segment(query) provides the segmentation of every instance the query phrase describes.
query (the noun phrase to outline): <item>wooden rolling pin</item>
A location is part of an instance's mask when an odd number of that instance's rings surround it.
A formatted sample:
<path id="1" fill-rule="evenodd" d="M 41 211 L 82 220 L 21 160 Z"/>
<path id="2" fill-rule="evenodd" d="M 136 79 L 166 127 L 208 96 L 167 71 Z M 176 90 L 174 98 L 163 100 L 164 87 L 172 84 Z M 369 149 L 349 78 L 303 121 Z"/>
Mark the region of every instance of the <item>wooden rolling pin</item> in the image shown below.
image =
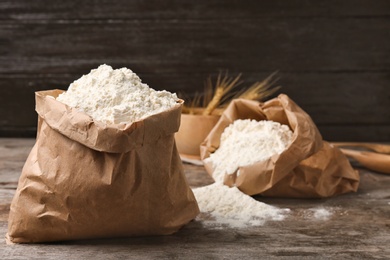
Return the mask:
<path id="1" fill-rule="evenodd" d="M 390 154 L 390 145 L 375 143 L 369 143 L 351 142 L 333 142 L 332 144 L 339 147 L 361 147 L 369 149 L 379 153 Z"/>
<path id="2" fill-rule="evenodd" d="M 390 155 L 372 152 L 364 151 L 359 151 L 347 149 L 340 149 L 344 154 L 350 157 L 351 157 L 360 163 L 360 164 L 368 169 L 379 172 L 383 173 L 390 174 Z"/>

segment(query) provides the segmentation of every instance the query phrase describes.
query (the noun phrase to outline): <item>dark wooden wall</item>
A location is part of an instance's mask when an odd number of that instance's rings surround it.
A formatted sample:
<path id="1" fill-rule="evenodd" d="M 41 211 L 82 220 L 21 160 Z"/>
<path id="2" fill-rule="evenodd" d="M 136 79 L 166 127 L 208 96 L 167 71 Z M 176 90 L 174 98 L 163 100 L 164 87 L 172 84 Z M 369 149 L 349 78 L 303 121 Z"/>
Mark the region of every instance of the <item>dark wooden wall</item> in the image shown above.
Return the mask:
<path id="1" fill-rule="evenodd" d="M 226 68 L 232 74 L 242 72 L 248 84 L 261 79 L 278 69 L 282 91 L 287 94 L 311 115 L 327 140 L 390 141 L 390 0 L 262 0 L 148 1 L 138 0 L 128 1 L 90 0 L 86 1 L 42 0 L 12 0 L 0 2 L 0 136 L 35 136 L 36 117 L 34 109 L 34 91 L 57 88 L 66 89 L 71 82 L 100 64 L 107 63 L 116 68 L 126 66 L 139 74 L 141 78 L 153 88 L 192 93 L 202 88 L 206 77 Z"/>

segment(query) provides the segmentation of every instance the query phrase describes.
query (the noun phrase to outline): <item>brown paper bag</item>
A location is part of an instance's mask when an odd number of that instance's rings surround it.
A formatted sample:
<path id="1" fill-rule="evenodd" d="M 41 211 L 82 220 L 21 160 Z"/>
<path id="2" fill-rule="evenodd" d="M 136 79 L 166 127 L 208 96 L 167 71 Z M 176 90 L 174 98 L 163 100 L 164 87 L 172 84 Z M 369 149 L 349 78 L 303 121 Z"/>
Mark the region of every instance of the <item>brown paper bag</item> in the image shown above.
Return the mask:
<path id="1" fill-rule="evenodd" d="M 265 196 L 305 198 L 328 197 L 357 190 L 359 182 L 358 172 L 354 171 L 348 160 L 339 149 L 323 141 L 318 129 L 308 114 L 307 114 L 287 96 L 283 94 L 276 98 L 263 103 L 240 99 L 232 101 L 225 111 L 216 125 L 201 145 L 201 159 L 206 159 L 219 147 L 221 135 L 226 127 L 238 119 L 269 120 L 289 125 L 293 132 L 293 140 L 284 152 L 265 161 L 256 163 L 252 165 L 239 168 L 240 174 L 225 175 L 224 184 L 231 186 L 235 185 L 242 191 L 249 195 L 261 194 Z M 212 177 L 213 167 L 210 162 L 205 162 L 206 169 Z"/>
<path id="2" fill-rule="evenodd" d="M 174 134 L 179 128 L 182 102 L 178 103 L 176 107 L 170 110 L 131 124 L 108 125 L 93 121 L 91 117 L 54 99 L 61 92 L 60 90 L 36 92 L 36 107 L 39 117 L 37 140 L 24 166 L 17 190 L 11 205 L 7 237 L 10 242 L 22 243 L 112 237 L 171 234 L 193 219 L 199 212 L 196 201 L 183 173 L 182 165 L 174 141 Z"/>

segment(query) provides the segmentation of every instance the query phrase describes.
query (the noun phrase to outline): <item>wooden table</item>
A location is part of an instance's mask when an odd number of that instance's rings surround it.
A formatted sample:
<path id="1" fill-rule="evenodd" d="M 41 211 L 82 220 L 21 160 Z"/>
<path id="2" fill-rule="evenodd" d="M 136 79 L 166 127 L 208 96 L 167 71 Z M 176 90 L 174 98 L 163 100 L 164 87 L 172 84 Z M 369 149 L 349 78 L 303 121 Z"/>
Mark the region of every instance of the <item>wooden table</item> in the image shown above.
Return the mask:
<path id="1" fill-rule="evenodd" d="M 190 223 L 177 233 L 170 236 L 142 237 L 123 239 L 109 239 L 78 241 L 46 244 L 14 245 L 6 245 L 4 237 L 7 230 L 7 221 L 10 203 L 15 191 L 20 173 L 25 160 L 34 143 L 34 139 L 0 139 L 0 259 L 120 259 L 134 258 L 139 259 L 171 258 L 180 259 L 218 259 L 222 258 L 233 259 L 237 258 L 248 259 L 323 259 L 390 259 L 390 176 L 359 169 L 361 174 L 361 182 L 358 192 L 327 199 L 281 199 L 256 197 L 256 199 L 275 206 L 292 209 L 290 215 L 283 221 L 268 221 L 263 226 L 241 229 L 224 228 L 220 229 L 211 228 L 202 225 L 202 219 L 198 219 Z M 192 187 L 207 185 L 213 181 L 201 166 L 185 164 L 185 173 Z M 313 218 L 310 214 L 311 210 L 320 207 L 333 212 L 328 220 Z"/>

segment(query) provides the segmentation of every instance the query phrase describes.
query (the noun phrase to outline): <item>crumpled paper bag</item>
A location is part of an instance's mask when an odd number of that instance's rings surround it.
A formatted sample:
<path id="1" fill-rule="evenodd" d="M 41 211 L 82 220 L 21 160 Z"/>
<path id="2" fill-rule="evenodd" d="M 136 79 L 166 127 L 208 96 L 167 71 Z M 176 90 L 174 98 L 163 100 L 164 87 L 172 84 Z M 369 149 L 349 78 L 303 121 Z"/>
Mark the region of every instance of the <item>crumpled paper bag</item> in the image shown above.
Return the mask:
<path id="1" fill-rule="evenodd" d="M 269 159 L 249 166 L 241 167 L 233 174 L 226 174 L 224 178 L 224 184 L 231 186 L 236 186 L 243 192 L 249 195 L 259 194 L 264 196 L 302 198 L 321 198 L 328 197 L 357 190 L 359 182 L 359 173 L 354 170 L 345 156 L 339 149 L 324 141 L 316 126 L 308 114 L 304 111 L 286 95 L 282 94 L 277 97 L 264 103 L 241 99 L 233 100 L 224 112 L 218 122 L 201 145 L 201 156 L 202 160 L 206 159 L 219 147 L 221 135 L 226 127 L 238 119 L 270 120 L 288 125 L 293 132 L 293 141 L 281 155 L 275 155 Z M 212 177 L 213 171 L 212 162 L 205 160 L 205 168 Z"/>
<path id="2" fill-rule="evenodd" d="M 196 217 L 199 212 L 196 200 L 184 177 L 181 161 L 174 142 L 174 133 L 179 129 L 182 101 L 172 109 L 130 124 L 108 125 L 95 121 L 89 116 L 54 99 L 63 91 L 57 90 L 36 92 L 36 107 L 39 117 L 36 143 L 25 163 L 16 193 L 11 204 L 9 217 L 7 239 L 14 243 L 24 243 L 99 238 L 171 234 Z"/>

